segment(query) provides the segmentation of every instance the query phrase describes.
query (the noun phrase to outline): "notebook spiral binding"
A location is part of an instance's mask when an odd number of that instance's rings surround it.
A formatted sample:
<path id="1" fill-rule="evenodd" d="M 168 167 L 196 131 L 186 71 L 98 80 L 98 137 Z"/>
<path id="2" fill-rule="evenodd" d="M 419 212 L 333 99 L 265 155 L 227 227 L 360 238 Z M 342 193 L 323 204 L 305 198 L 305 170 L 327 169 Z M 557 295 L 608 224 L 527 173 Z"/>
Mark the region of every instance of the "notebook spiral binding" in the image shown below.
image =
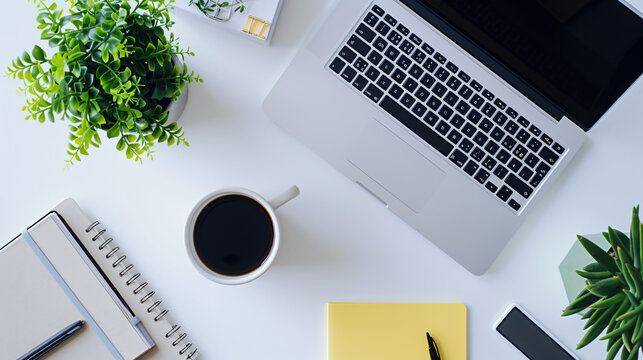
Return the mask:
<path id="1" fill-rule="evenodd" d="M 124 282 L 128 287 L 139 284 L 132 291 L 134 295 L 141 295 L 140 300 L 141 305 L 149 301 L 151 304 L 146 311 L 151 314 L 155 309 L 159 313 L 152 319 L 157 322 L 164 318 L 169 312 L 169 310 L 160 308 L 162 301 L 155 298 L 155 291 L 149 290 L 145 291 L 148 285 L 147 282 L 138 283 L 137 281 L 142 275 L 138 272 L 132 271 L 135 265 L 131 264 L 123 265 L 123 269 L 118 273 L 121 278 L 128 274 L 132 275 Z M 198 357 L 197 348 L 192 349 L 193 344 L 186 341 L 187 333 L 179 331 L 182 327 L 174 323 L 164 336 L 170 341 L 176 334 L 176 338 L 171 343 L 173 347 L 177 347 L 179 355 L 186 355 L 186 360 L 193 360 Z M 105 255 L 107 259 L 115 258 L 111 265 L 115 269 L 127 259 L 127 256 L 119 253 L 120 247 L 116 246 L 112 247 L 108 246 L 114 241 L 111 237 L 105 238 L 106 229 L 100 229 L 92 238 L 93 243 L 99 240 L 103 240 L 98 246 L 99 251 L 108 251 Z M 95 221 L 84 230 L 88 233 L 99 226 L 101 222 Z"/>

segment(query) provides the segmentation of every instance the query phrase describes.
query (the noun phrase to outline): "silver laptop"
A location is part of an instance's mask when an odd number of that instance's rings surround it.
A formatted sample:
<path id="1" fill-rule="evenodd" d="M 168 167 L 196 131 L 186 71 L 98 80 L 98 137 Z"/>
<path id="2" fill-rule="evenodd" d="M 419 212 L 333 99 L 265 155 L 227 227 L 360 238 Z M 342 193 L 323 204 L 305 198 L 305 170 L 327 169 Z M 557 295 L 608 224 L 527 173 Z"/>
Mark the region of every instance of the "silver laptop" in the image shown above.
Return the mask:
<path id="1" fill-rule="evenodd" d="M 300 51 L 265 100 L 264 111 L 286 131 L 308 146 L 472 273 L 483 275 L 537 202 L 566 167 L 584 142 L 585 133 L 639 76 L 643 67 L 643 23 L 640 17 L 616 0 L 575 1 L 509 0 L 346 0 L 339 3 Z"/>

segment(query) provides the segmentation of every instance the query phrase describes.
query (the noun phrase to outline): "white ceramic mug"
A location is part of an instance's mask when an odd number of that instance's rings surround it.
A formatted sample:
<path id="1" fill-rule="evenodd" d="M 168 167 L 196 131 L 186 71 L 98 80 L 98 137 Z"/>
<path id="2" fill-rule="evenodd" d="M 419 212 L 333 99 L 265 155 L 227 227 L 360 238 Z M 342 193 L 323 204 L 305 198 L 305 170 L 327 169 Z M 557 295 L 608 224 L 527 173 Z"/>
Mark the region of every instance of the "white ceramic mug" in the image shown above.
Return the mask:
<path id="1" fill-rule="evenodd" d="M 279 225 L 275 210 L 296 197 L 301 193 L 297 186 L 292 186 L 280 195 L 268 201 L 256 193 L 247 189 L 241 188 L 227 188 L 209 194 L 200 200 L 192 210 L 187 220 L 185 231 L 185 243 L 188 255 L 193 264 L 201 274 L 210 279 L 221 284 L 230 285 L 237 285 L 246 283 L 256 279 L 264 273 L 270 266 L 274 260 L 278 250 L 280 241 L 280 234 Z M 230 195 L 239 195 L 247 197 L 255 201 L 262 206 L 269 215 L 272 223 L 273 231 L 273 237 L 272 246 L 268 254 L 260 266 L 248 273 L 237 276 L 224 275 L 216 272 L 206 266 L 199 257 L 196 251 L 194 243 L 194 228 L 198 217 L 204 208 L 213 201 L 221 197 Z"/>

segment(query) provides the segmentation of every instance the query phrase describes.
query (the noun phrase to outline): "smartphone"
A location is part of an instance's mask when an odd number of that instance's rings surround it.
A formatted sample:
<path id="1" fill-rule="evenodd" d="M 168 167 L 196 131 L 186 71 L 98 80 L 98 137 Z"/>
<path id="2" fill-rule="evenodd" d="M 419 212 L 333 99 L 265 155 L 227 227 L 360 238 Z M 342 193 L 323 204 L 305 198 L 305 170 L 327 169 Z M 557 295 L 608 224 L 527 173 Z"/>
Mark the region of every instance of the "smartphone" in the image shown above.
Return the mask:
<path id="1" fill-rule="evenodd" d="M 512 304 L 507 308 L 494 325 L 495 330 L 499 333 L 511 343 L 530 360 L 579 360 L 576 356 L 539 324 L 517 304 Z"/>

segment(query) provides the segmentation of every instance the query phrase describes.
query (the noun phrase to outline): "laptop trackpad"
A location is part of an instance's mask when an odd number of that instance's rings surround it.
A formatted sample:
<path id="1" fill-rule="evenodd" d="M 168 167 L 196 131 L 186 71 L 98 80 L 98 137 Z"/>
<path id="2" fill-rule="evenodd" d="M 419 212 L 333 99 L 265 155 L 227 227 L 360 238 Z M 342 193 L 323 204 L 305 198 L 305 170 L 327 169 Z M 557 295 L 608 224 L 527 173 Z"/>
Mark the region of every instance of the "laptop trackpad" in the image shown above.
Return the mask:
<path id="1" fill-rule="evenodd" d="M 369 121 L 354 144 L 349 150 L 348 160 L 373 180 L 405 204 L 415 212 L 420 212 L 445 178 L 445 174 L 440 168 L 414 149 L 395 134 L 377 121 Z"/>

